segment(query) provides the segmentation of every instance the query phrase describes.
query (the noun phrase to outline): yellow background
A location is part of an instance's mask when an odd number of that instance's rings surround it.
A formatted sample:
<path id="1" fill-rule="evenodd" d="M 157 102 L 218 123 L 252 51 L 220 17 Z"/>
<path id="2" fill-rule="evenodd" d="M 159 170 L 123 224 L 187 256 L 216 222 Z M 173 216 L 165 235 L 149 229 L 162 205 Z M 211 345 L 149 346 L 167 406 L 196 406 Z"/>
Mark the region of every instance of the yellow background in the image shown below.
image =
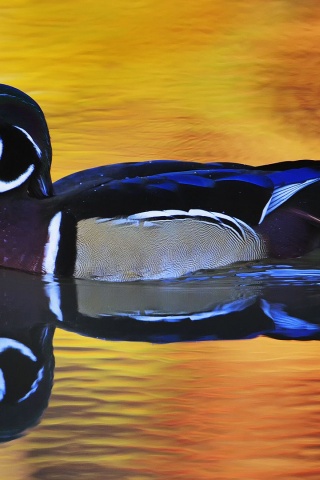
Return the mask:
<path id="1" fill-rule="evenodd" d="M 53 175 L 55 179 L 75 170 L 106 163 L 161 158 L 207 161 L 237 161 L 252 164 L 269 163 L 288 159 L 318 158 L 320 150 L 319 120 L 320 22 L 320 3 L 314 0 L 299 2 L 288 0 L 188 0 L 127 0 L 105 1 L 74 0 L 38 1 L 15 0 L 1 7 L 1 71 L 0 80 L 24 90 L 40 103 L 48 119 L 54 150 Z"/>

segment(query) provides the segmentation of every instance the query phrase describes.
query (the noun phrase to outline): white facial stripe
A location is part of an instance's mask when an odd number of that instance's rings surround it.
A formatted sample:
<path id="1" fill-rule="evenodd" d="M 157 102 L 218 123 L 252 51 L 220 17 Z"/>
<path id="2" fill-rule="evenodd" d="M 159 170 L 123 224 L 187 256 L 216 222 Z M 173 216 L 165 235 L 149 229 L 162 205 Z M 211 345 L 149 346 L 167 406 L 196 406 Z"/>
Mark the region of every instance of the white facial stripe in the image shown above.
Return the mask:
<path id="1" fill-rule="evenodd" d="M 35 166 L 33 164 L 29 166 L 27 170 L 16 179 L 8 182 L 0 180 L 0 193 L 2 193 L 13 189 L 22 185 L 30 176 L 34 170 Z"/>
<path id="2" fill-rule="evenodd" d="M 38 182 L 40 186 L 41 191 L 46 195 L 48 195 L 48 191 L 43 179 L 44 178 L 39 177 L 38 180 Z"/>
<path id="3" fill-rule="evenodd" d="M 36 380 L 35 380 L 31 386 L 30 390 L 28 391 L 26 395 L 25 395 L 17 401 L 19 403 L 25 400 L 32 394 L 37 390 L 39 384 L 43 377 L 44 371 L 44 367 L 42 367 L 38 372 Z"/>
<path id="4" fill-rule="evenodd" d="M 0 353 L 1 353 L 10 348 L 17 350 L 22 354 L 26 356 L 35 362 L 37 359 L 31 350 L 23 344 L 15 340 L 8 338 L 0 338 Z"/>
<path id="5" fill-rule="evenodd" d="M 37 358 L 29 348 L 20 342 L 9 338 L 0 338 L 0 354 L 10 348 L 16 350 L 17 350 L 23 355 L 29 358 L 31 361 L 36 362 Z M 19 403 L 28 397 L 36 390 L 39 383 L 43 376 L 43 368 L 38 371 L 37 378 L 26 395 L 22 398 L 18 400 Z M 0 401 L 2 401 L 6 393 L 6 386 L 3 372 L 0 368 Z"/>
<path id="6" fill-rule="evenodd" d="M 0 161 L 2 156 L 3 150 L 3 142 L 1 138 L 0 141 Z"/>
<path id="7" fill-rule="evenodd" d="M 41 158 L 41 150 L 30 135 L 29 133 L 22 128 L 15 125 L 13 125 L 13 127 L 18 129 L 23 132 L 28 139 L 32 144 L 34 147 L 39 158 Z"/>
<path id="8" fill-rule="evenodd" d="M 45 246 L 44 251 L 44 258 L 42 267 L 43 273 L 53 274 L 55 269 L 56 257 L 57 257 L 60 239 L 60 228 L 62 213 L 58 212 L 51 220 L 48 229 L 48 240 Z"/>

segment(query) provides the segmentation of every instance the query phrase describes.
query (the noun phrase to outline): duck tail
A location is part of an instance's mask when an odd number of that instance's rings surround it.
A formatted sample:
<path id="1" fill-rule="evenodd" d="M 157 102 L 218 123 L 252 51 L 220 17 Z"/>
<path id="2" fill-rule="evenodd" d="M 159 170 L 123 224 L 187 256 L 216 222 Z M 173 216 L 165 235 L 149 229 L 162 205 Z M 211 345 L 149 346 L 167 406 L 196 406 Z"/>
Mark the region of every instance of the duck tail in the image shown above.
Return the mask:
<path id="1" fill-rule="evenodd" d="M 271 213 L 262 223 L 256 230 L 264 239 L 267 245 L 270 257 L 277 258 L 293 258 L 302 256 L 310 252 L 315 249 L 320 247 L 320 217 L 297 208 L 285 208 L 283 207 Z"/>
<path id="2" fill-rule="evenodd" d="M 296 215 L 301 218 L 318 228 L 320 229 L 320 217 L 316 216 L 297 208 L 292 208 L 291 211 L 294 215 Z"/>

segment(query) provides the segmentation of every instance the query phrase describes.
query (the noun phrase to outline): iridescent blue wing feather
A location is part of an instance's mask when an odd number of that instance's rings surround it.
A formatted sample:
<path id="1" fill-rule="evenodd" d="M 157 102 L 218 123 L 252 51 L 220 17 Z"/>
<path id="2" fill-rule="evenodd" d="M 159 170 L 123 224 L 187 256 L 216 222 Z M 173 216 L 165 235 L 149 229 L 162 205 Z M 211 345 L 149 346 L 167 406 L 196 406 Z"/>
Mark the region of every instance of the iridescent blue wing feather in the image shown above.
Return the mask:
<path id="1" fill-rule="evenodd" d="M 196 162 L 190 162 L 171 160 L 153 160 L 155 161 L 136 162 L 132 162 L 109 165 L 101 166 L 77 172 L 67 176 L 55 182 L 54 187 L 54 191 L 56 195 L 63 194 L 76 190 L 81 191 L 101 185 L 113 180 L 122 180 L 137 177 L 144 177 L 177 172 L 207 170 L 211 170 L 216 172 L 217 175 L 220 170 L 222 177 L 225 171 L 234 171 L 235 175 L 238 170 L 254 168 L 240 164 L 232 163 L 217 163 L 203 164 Z"/>
<path id="2" fill-rule="evenodd" d="M 93 172 L 94 179 L 86 179 L 85 185 L 71 187 L 77 183 L 81 184 L 81 175 L 77 174 L 68 180 L 55 184 L 55 190 L 72 205 L 72 210 L 77 212 L 77 218 L 88 218 L 95 211 L 95 216 L 108 217 L 128 216 L 133 214 L 150 210 L 182 210 L 199 209 L 212 212 L 217 212 L 241 219 L 251 225 L 257 224 L 261 216 L 262 211 L 272 195 L 273 185 L 269 178 L 241 168 L 228 168 L 224 165 L 214 164 L 208 170 L 208 165 L 183 162 L 151 162 L 153 163 L 117 166 L 117 170 L 107 167 Z M 99 181 L 96 174 L 100 174 Z M 81 204 L 81 209 L 76 207 Z"/>
<path id="3" fill-rule="evenodd" d="M 156 161 L 119 164 L 95 168 L 76 173 L 62 179 L 54 184 L 55 193 L 72 202 L 72 210 L 78 211 L 77 218 L 88 218 L 94 210 L 97 216 L 106 217 L 126 216 L 150 210 L 181 210 L 200 209 L 223 214 L 238 218 L 253 226 L 263 222 L 264 218 L 294 197 L 298 199 L 297 193 L 318 182 L 320 175 L 319 162 L 309 161 L 287 162 L 259 167 L 254 167 L 230 163 L 215 163 L 203 164 L 192 162 L 160 160 Z M 75 206 L 81 202 L 81 212 Z"/>

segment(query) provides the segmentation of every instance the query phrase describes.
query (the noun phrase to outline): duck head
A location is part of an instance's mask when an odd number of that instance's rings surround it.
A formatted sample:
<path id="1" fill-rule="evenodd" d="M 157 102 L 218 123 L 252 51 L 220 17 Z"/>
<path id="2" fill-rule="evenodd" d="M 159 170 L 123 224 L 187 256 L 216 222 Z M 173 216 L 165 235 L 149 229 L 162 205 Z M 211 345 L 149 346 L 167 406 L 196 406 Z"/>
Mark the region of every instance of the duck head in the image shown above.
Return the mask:
<path id="1" fill-rule="evenodd" d="M 29 96 L 17 89 L 0 83 L 0 193 L 25 185 L 30 196 L 38 198 L 44 198 L 52 195 L 52 183 L 50 173 L 52 154 L 49 132 L 43 112 L 37 103 Z"/>

